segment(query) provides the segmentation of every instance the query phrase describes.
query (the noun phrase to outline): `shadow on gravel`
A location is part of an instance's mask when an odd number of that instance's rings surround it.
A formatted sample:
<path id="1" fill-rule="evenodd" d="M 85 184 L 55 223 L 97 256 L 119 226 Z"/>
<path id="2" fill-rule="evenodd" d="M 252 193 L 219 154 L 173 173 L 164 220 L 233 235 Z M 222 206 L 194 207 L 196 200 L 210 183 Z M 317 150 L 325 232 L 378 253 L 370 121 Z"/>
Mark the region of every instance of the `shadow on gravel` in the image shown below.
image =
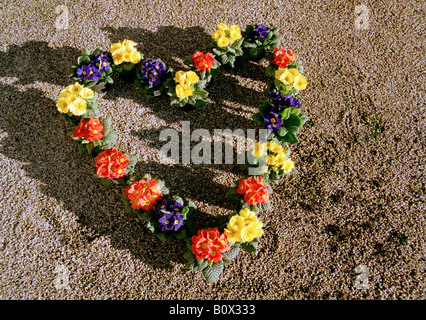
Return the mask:
<path id="1" fill-rule="evenodd" d="M 31 40 L 26 42 L 22 45 L 11 44 L 6 52 L 0 52 L 0 77 L 15 77 L 19 78 L 19 84 L 25 85 L 37 82 L 44 82 L 66 86 L 72 82 L 68 75 L 71 65 L 76 62 L 78 57 L 82 54 L 82 50 L 71 47 L 67 47 L 55 48 L 49 47 L 47 42 Z"/>
<path id="2" fill-rule="evenodd" d="M 0 152 L 6 157 L 20 162 L 26 176 L 33 180 L 34 186 L 47 196 L 57 199 L 62 205 L 63 209 L 73 213 L 81 226 L 77 235 L 63 226 L 63 216 L 37 200 L 34 209 L 51 224 L 63 244 L 76 249 L 80 249 L 78 239 L 83 239 L 84 245 L 88 245 L 101 236 L 107 236 L 115 248 L 122 250 L 128 250 L 136 257 L 156 268 L 171 268 L 171 262 L 185 263 L 183 256 L 187 245 L 183 242 L 168 242 L 164 246 L 145 226 L 145 222 L 141 221 L 135 216 L 130 216 L 125 213 L 122 198 L 124 187 L 117 186 L 107 190 L 92 178 L 94 159 L 87 155 L 79 157 L 77 143 L 69 138 L 68 134 L 72 129 L 72 124 L 67 122 L 56 110 L 56 101 L 46 98 L 43 91 L 31 88 L 21 91 L 9 85 L 0 85 L 0 128 L 2 135 L 0 142 Z M 180 176 L 176 180 L 186 184 L 185 194 L 189 199 L 203 201 L 203 196 L 211 202 L 210 193 L 221 195 L 226 191 L 224 187 L 212 181 L 206 170 L 195 171 L 190 168 L 150 164 L 159 177 L 165 180 L 172 194 L 178 194 L 182 189 L 180 183 L 168 183 L 170 176 Z M 202 179 L 205 183 L 205 191 L 195 190 L 195 186 L 190 183 L 194 179 Z M 205 213 L 199 213 L 207 223 L 214 224 L 214 217 Z M 143 172 L 145 164 L 137 163 L 136 172 Z M 223 205 L 223 198 L 222 201 L 213 204 Z"/>

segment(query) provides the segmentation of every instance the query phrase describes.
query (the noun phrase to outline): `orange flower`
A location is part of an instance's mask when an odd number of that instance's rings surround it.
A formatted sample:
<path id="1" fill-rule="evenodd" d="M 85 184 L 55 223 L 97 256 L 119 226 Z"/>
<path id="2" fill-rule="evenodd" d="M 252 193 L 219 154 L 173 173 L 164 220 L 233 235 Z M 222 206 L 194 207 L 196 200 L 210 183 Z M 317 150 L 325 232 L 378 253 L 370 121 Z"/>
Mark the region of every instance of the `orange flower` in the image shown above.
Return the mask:
<path id="1" fill-rule="evenodd" d="M 217 227 L 213 228 L 199 230 L 197 234 L 192 237 L 192 251 L 196 256 L 196 260 L 201 260 L 206 259 L 216 263 L 222 260 L 222 253 L 226 252 L 230 250 L 227 239 L 226 235 L 224 233 L 220 234 Z"/>
<path id="2" fill-rule="evenodd" d="M 129 157 L 116 149 L 107 149 L 101 153 L 97 156 L 95 165 L 94 165 L 97 170 L 97 175 L 102 178 L 114 179 L 118 179 L 124 176 L 126 171 L 126 167 L 129 162 Z"/>
<path id="3" fill-rule="evenodd" d="M 132 208 L 137 209 L 144 209 L 142 210 L 150 211 L 156 202 L 161 199 L 162 195 L 161 189 L 156 180 L 151 178 L 147 178 L 149 179 L 136 181 L 130 186 L 125 190 L 125 195 L 129 198 Z"/>
<path id="4" fill-rule="evenodd" d="M 210 52 L 205 53 L 204 55 L 203 52 L 199 51 L 197 52 L 190 57 L 193 61 L 195 67 L 200 71 L 205 71 L 211 69 L 213 65 L 215 60 Z"/>
<path id="5" fill-rule="evenodd" d="M 287 66 L 289 62 L 294 62 L 295 60 L 295 54 L 290 50 L 285 50 L 282 48 L 275 48 L 273 52 L 274 58 L 271 62 L 271 63 L 276 65 L 281 69 L 285 69 Z"/>
<path id="6" fill-rule="evenodd" d="M 259 203 L 267 203 L 269 200 L 269 193 L 268 189 L 269 187 L 262 182 L 262 178 L 258 176 L 255 180 L 254 177 L 249 177 L 249 178 L 241 180 L 236 191 L 240 194 L 244 195 L 244 199 L 248 204 L 255 205 Z"/>
<path id="7" fill-rule="evenodd" d="M 91 118 L 88 120 L 81 120 L 79 125 L 72 134 L 73 137 L 78 138 L 82 138 L 91 142 L 102 139 L 103 135 L 103 126 L 100 120 L 99 120 L 95 118 Z"/>

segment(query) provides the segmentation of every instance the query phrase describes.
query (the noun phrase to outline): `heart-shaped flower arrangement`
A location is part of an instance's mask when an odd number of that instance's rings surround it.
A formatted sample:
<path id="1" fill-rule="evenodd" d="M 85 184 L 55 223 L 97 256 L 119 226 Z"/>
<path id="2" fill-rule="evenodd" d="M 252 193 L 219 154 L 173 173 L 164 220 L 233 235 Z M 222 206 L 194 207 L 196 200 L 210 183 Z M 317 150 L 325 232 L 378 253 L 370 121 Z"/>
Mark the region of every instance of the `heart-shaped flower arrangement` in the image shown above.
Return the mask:
<path id="1" fill-rule="evenodd" d="M 185 62 L 189 70 L 174 70 L 166 66 L 164 62 L 150 58 L 143 60 L 143 54 L 137 50 L 135 42 L 127 39 L 111 45 L 110 52 L 102 52 L 98 49 L 91 53 L 87 49 L 71 69 L 70 78 L 76 82 L 62 90 L 59 95 L 57 109 L 76 125 L 71 132 L 71 137 L 79 142 L 80 154 L 88 153 L 96 157 L 94 178 L 107 188 L 116 185 L 126 186 L 123 196 L 126 211 L 134 214 L 147 222 L 147 226 L 161 241 L 172 240 L 185 240 L 187 244 L 186 260 L 188 269 L 199 269 L 209 283 L 215 282 L 227 264 L 233 260 L 241 249 L 257 254 L 257 247 L 263 232 L 263 223 L 257 216 L 258 211 L 270 209 L 271 183 L 277 183 L 282 176 L 296 173 L 294 165 L 289 156 L 288 144 L 298 142 L 297 133 L 308 118 L 300 112 L 301 105 L 296 95 L 306 88 L 307 83 L 303 73 L 302 63 L 292 51 L 283 49 L 276 28 L 270 28 L 262 24 L 248 26 L 242 33 L 237 25 L 229 27 L 222 22 L 212 36 L 212 44 L 203 52 L 196 52 Z M 220 66 L 233 67 L 237 58 L 269 62 L 264 74 L 270 79 L 267 86 L 268 99 L 263 101 L 253 119 L 268 131 L 266 143 L 256 143 L 248 152 L 253 158 L 240 167 L 247 176 L 235 182 L 235 187 L 224 196 L 239 202 L 241 208 L 223 219 L 223 224 L 213 228 L 204 229 L 193 222 L 197 211 L 193 203 L 178 196 L 170 195 L 163 181 L 159 181 L 147 174 L 142 177 L 135 177 L 134 168 L 137 161 L 136 157 L 112 147 L 118 136 L 111 128 L 111 119 L 97 116 L 97 96 L 108 85 L 112 85 L 114 73 L 133 81 L 136 88 L 142 89 L 143 93 L 159 96 L 166 92 L 172 105 L 183 107 L 203 107 L 208 93 L 205 88 L 218 74 Z M 248 176 L 249 168 L 261 168 L 256 174 Z"/>

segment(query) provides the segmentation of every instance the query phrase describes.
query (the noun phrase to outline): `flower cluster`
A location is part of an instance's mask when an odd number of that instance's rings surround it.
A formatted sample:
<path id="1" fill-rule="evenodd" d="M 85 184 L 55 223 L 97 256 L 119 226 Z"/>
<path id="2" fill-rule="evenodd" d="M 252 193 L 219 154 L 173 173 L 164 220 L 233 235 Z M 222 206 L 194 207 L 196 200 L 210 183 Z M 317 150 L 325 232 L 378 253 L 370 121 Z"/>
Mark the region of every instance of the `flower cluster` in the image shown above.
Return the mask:
<path id="1" fill-rule="evenodd" d="M 198 75 L 193 71 L 177 71 L 174 78 L 173 80 L 177 83 L 175 90 L 177 98 L 184 99 L 193 94 L 193 87 L 192 85 L 196 83 L 200 80 Z"/>
<path id="2" fill-rule="evenodd" d="M 296 98 L 292 96 L 289 94 L 282 94 L 278 92 L 274 91 L 269 93 L 269 97 L 273 104 L 273 107 L 277 110 L 275 111 L 279 112 L 287 108 L 296 108 L 300 109 L 301 107 L 300 101 Z"/>
<path id="3" fill-rule="evenodd" d="M 191 56 L 191 58 L 195 67 L 196 68 L 200 71 L 205 71 L 209 70 L 213 67 L 215 60 L 211 53 L 209 52 L 208 51 L 205 55 L 202 51 L 198 51 Z"/>
<path id="4" fill-rule="evenodd" d="M 307 81 L 305 77 L 295 68 L 287 68 L 281 69 L 281 68 L 275 71 L 275 78 L 279 80 L 280 82 L 286 86 L 289 86 L 295 88 L 295 89 L 300 91 L 305 89 L 307 85 Z"/>
<path id="5" fill-rule="evenodd" d="M 281 172 L 288 174 L 292 172 L 294 168 L 294 164 L 292 160 L 288 156 L 287 152 L 282 145 L 276 143 L 272 141 L 268 141 L 267 143 L 262 144 L 256 143 L 252 152 L 253 156 L 258 157 L 266 156 L 267 158 L 266 160 L 267 166 L 273 170 Z"/>
<path id="6" fill-rule="evenodd" d="M 226 235 L 224 233 L 220 233 L 217 227 L 213 228 L 203 229 L 198 231 L 197 235 L 192 236 L 192 252 L 196 257 L 196 261 L 205 259 L 209 261 L 217 263 L 222 260 L 222 254 L 230 249 Z"/>
<path id="7" fill-rule="evenodd" d="M 262 181 L 262 177 L 249 177 L 241 180 L 236 191 L 239 194 L 244 196 L 244 201 L 251 205 L 263 204 L 269 202 L 269 192 L 268 190 L 269 186 L 265 185 Z"/>
<path id="8" fill-rule="evenodd" d="M 124 63 L 138 64 L 142 57 L 141 53 L 134 47 L 138 44 L 133 41 L 125 39 L 125 40 L 112 44 L 110 50 L 114 64 L 119 65 Z"/>
<path id="9" fill-rule="evenodd" d="M 96 159 L 96 162 L 94 166 L 97 170 L 96 172 L 99 177 L 104 178 L 111 179 L 109 180 L 122 178 L 125 174 L 127 167 L 126 167 L 129 162 L 129 157 L 118 150 L 114 148 L 115 149 L 107 149 L 99 154 Z"/>
<path id="10" fill-rule="evenodd" d="M 68 86 L 61 91 L 57 103 L 57 108 L 59 112 L 64 113 L 70 113 L 76 116 L 81 116 L 85 113 L 88 106 L 88 100 L 95 97 L 94 91 L 89 88 L 83 86 L 76 82 L 75 84 Z"/>
<path id="11" fill-rule="evenodd" d="M 80 125 L 76 127 L 74 133 L 73 131 L 72 136 L 75 138 L 82 138 L 91 142 L 102 139 L 103 135 L 103 126 L 102 122 L 98 119 L 94 118 L 90 118 L 90 119 L 80 121 Z"/>
<path id="12" fill-rule="evenodd" d="M 290 50 L 285 50 L 281 47 L 279 48 L 275 48 L 273 52 L 273 60 L 271 60 L 271 63 L 277 66 L 282 69 L 286 68 L 290 62 L 294 62 L 296 58 L 295 54 Z"/>
<path id="13" fill-rule="evenodd" d="M 232 216 L 229 221 L 224 231 L 228 241 L 233 243 L 240 242 L 250 242 L 259 237 L 263 235 L 263 224 L 258 218 L 254 212 L 249 210 L 248 207 L 240 210 L 238 214 Z"/>
<path id="14" fill-rule="evenodd" d="M 159 227 L 162 231 L 167 232 L 174 231 L 178 231 L 183 224 L 183 217 L 182 215 L 183 205 L 179 202 L 175 200 L 171 200 L 167 201 L 164 201 L 157 206 L 156 211 L 157 211 Z"/>
<path id="15" fill-rule="evenodd" d="M 258 24 L 260 25 L 255 25 L 254 30 L 250 32 L 249 37 L 254 41 L 260 41 L 262 42 L 266 40 L 268 36 L 268 31 L 271 29 L 262 24 Z"/>
<path id="16" fill-rule="evenodd" d="M 129 198 L 132 208 L 137 209 L 142 209 L 148 211 L 152 209 L 153 205 L 157 203 L 161 199 L 162 195 L 161 188 L 155 179 L 149 178 L 135 181 L 125 190 L 125 195 Z"/>
<path id="17" fill-rule="evenodd" d="M 229 27 L 224 23 L 220 23 L 217 27 L 218 29 L 213 33 L 212 38 L 216 42 L 219 47 L 226 47 L 231 44 L 236 40 L 238 40 L 242 38 L 242 33 L 241 35 L 240 27 L 237 25 L 233 25 Z"/>
<path id="18" fill-rule="evenodd" d="M 163 62 L 149 58 L 145 61 L 145 62 L 141 71 L 142 76 L 148 81 L 149 85 L 154 86 L 154 87 L 158 86 L 163 82 L 166 77 L 166 72 L 167 70 L 165 65 Z"/>

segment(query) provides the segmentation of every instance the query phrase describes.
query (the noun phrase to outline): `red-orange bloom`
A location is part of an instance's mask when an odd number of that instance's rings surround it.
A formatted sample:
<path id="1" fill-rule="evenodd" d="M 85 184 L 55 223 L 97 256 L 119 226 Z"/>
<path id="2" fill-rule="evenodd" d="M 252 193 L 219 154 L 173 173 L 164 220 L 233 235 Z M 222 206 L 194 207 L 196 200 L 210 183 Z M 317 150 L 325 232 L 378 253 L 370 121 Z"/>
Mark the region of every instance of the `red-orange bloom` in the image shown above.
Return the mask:
<path id="1" fill-rule="evenodd" d="M 81 120 L 79 125 L 72 134 L 73 137 L 79 138 L 83 138 L 91 142 L 102 139 L 103 135 L 103 126 L 100 120 L 99 120 L 95 118 L 91 118 L 88 120 Z"/>
<path id="2" fill-rule="evenodd" d="M 95 165 L 94 165 L 97 170 L 97 174 L 99 177 L 111 179 L 117 179 L 123 177 L 126 171 L 126 167 L 129 162 L 128 156 L 114 148 L 115 149 L 107 149 L 101 153 L 97 156 Z"/>
<path id="3" fill-rule="evenodd" d="M 236 191 L 240 194 L 244 195 L 244 199 L 248 204 L 255 205 L 259 203 L 267 203 L 269 200 L 269 193 L 268 189 L 269 187 L 262 182 L 262 178 L 260 176 L 255 179 L 252 176 L 246 179 L 242 179 L 239 184 Z"/>
<path id="4" fill-rule="evenodd" d="M 226 252 L 230 250 L 226 236 L 223 232 L 221 235 L 216 226 L 215 228 L 211 228 L 199 230 L 197 234 L 192 237 L 192 251 L 196 256 L 196 260 L 201 260 L 205 259 L 217 263 L 223 259 L 222 253 Z"/>
<path id="5" fill-rule="evenodd" d="M 156 202 L 161 199 L 162 195 L 161 189 L 156 180 L 151 178 L 147 178 L 149 179 L 136 181 L 130 186 L 125 190 L 125 195 L 129 198 L 132 208 L 137 209 L 144 209 L 142 210 L 150 211 Z"/>
<path id="6" fill-rule="evenodd" d="M 280 68 L 282 69 L 286 68 L 289 62 L 294 62 L 295 60 L 295 54 L 290 50 L 285 50 L 282 48 L 275 48 L 273 52 L 274 58 L 271 62 L 271 63 L 276 65 Z"/>
<path id="7" fill-rule="evenodd" d="M 213 65 L 215 60 L 210 52 L 207 52 L 205 55 L 203 52 L 199 51 L 190 56 L 193 61 L 195 67 L 200 71 L 205 71 L 211 69 Z"/>

